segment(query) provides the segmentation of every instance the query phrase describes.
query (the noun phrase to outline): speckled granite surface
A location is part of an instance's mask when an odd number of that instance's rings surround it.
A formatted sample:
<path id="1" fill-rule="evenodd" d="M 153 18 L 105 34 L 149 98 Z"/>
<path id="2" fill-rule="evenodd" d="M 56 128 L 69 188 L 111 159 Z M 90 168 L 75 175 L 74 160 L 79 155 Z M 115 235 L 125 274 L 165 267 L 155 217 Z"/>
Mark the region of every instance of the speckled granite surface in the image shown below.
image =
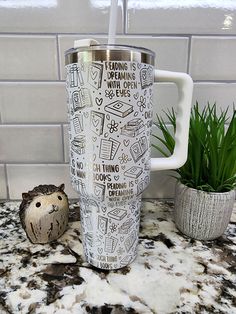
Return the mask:
<path id="1" fill-rule="evenodd" d="M 9 203 L 1 204 L 0 213 L 0 313 L 55 313 L 59 314 L 74 313 L 156 313 L 160 314 L 169 313 L 224 313 L 231 314 L 236 313 L 236 211 L 232 217 L 231 222 L 224 236 L 214 241 L 204 242 L 191 240 L 181 235 L 175 228 L 172 218 L 172 208 L 171 204 L 150 200 L 144 202 L 143 206 L 138 255 L 137 259 L 130 266 L 118 271 L 100 271 L 88 265 L 83 259 L 78 208 L 72 204 L 69 228 L 65 234 L 57 241 L 49 245 L 34 245 L 29 242 L 19 223 L 18 210 L 19 203 Z"/>

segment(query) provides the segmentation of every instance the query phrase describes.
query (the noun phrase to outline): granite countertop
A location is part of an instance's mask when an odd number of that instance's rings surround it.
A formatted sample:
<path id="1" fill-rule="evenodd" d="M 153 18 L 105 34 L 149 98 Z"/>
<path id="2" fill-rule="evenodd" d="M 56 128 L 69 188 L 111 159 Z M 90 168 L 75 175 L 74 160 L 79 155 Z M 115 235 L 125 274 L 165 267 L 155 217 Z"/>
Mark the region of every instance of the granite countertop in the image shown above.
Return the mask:
<path id="1" fill-rule="evenodd" d="M 234 211 L 231 221 L 225 234 L 220 238 L 214 241 L 203 242 L 192 240 L 184 236 L 175 228 L 172 218 L 173 205 L 170 203 L 153 200 L 146 200 L 143 205 L 138 253 L 138 257 L 131 265 L 119 270 L 113 271 L 98 270 L 86 263 L 83 256 L 80 230 L 79 209 L 75 203 L 70 206 L 71 210 L 69 228 L 59 240 L 47 245 L 34 245 L 30 243 L 20 225 L 18 213 L 19 203 L 11 202 L 1 204 L 0 213 L 0 313 L 37 313 L 44 314 L 95 313 L 115 314 L 122 313 L 156 313 L 160 314 L 173 313 L 224 313 L 231 314 L 236 313 L 236 212 Z"/>

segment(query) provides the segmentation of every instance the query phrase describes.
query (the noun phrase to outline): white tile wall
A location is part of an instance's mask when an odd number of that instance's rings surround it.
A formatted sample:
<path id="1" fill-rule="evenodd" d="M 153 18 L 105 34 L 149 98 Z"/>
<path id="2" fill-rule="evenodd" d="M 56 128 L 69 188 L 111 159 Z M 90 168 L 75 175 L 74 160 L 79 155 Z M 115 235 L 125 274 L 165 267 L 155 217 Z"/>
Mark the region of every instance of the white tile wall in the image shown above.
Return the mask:
<path id="1" fill-rule="evenodd" d="M 9 180 L 9 195 L 11 199 L 20 199 L 22 192 L 26 192 L 36 186 L 40 184 L 50 184 L 59 185 L 63 182 L 65 185 L 65 191 L 70 198 L 77 198 L 77 195 L 72 188 L 70 183 L 69 170 L 69 166 L 64 164 L 45 164 L 25 165 L 13 164 L 7 166 L 7 173 Z"/>
<path id="2" fill-rule="evenodd" d="M 52 162 L 63 162 L 62 140 L 61 127 L 54 125 L 49 126 L 26 125 L 28 126 L 20 125 L 1 125 L 0 128 L 0 162 L 45 162 L 45 163 Z"/>
<path id="3" fill-rule="evenodd" d="M 236 26 L 234 21 L 236 8 L 235 1 L 200 1 L 194 0 L 190 1 L 148 0 L 128 0 L 127 21 L 127 27 L 128 33 L 155 34 L 236 34 Z"/>
<path id="4" fill-rule="evenodd" d="M 0 1 L 0 28 L 2 32 L 13 32 L 64 33 L 70 32 L 71 33 L 107 33 L 109 16 L 109 1 L 85 0 L 41 0 L 28 1 L 17 0 L 13 1 Z M 122 32 L 123 28 L 122 15 L 122 1 L 119 2 L 118 21 L 118 31 Z"/>
<path id="5" fill-rule="evenodd" d="M 4 165 L 0 165 L 0 199 L 7 199 L 8 195 L 7 194 L 7 185 L 6 181 Z"/>
<path id="6" fill-rule="evenodd" d="M 194 36 L 192 39 L 192 47 L 190 57 L 190 73 L 195 80 L 236 80 L 236 37 L 200 37 Z"/>
<path id="7" fill-rule="evenodd" d="M 29 82 L 25 83 L 19 82 L 0 82 L 0 107 L 1 119 L 3 123 L 48 123 L 65 122 L 67 121 L 66 106 L 66 99 L 64 86 L 64 82 Z"/>
<path id="8" fill-rule="evenodd" d="M 59 184 L 64 181 L 69 196 L 75 198 L 77 194 L 71 189 L 68 165 L 68 150 L 67 121 L 64 82 L 64 51 L 73 46 L 74 39 L 93 37 L 102 43 L 106 43 L 109 7 L 109 0 L 100 1 L 94 0 L 72 0 L 20 1 L 0 1 L 0 199 L 19 199 L 22 192 L 31 189 L 37 184 L 48 183 Z M 190 72 L 195 81 L 193 99 L 193 104 L 197 99 L 202 108 L 208 101 L 216 102 L 219 109 L 230 107 L 229 113 L 232 113 L 232 104 L 236 102 L 236 27 L 234 22 L 236 9 L 235 1 L 219 1 L 203 2 L 197 1 L 119 0 L 117 43 L 129 44 L 148 47 L 157 53 L 156 61 L 157 67 L 167 70 Z M 172 84 L 160 83 L 154 87 L 154 115 L 176 105 L 178 95 L 176 87 Z M 170 172 L 153 172 L 151 186 L 144 192 L 144 197 L 173 197 L 174 180 L 169 176 Z M 154 149 L 152 155 L 159 156 Z"/>
<path id="9" fill-rule="evenodd" d="M 0 37 L 0 79 L 3 80 L 58 80 L 57 59 L 57 55 L 56 40 L 55 36 L 39 36 L 17 35 L 19 36 L 11 35 L 4 35 Z"/>

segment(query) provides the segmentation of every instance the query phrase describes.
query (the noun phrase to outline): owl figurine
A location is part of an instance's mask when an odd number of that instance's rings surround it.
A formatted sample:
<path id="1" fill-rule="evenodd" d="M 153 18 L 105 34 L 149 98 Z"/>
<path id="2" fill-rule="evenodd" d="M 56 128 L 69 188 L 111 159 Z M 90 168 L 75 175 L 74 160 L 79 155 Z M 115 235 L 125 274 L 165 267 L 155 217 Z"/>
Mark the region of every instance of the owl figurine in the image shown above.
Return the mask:
<path id="1" fill-rule="evenodd" d="M 27 193 L 22 193 L 22 197 L 23 199 L 20 205 L 20 210 L 19 212 L 21 223 L 29 239 L 33 243 L 44 244 L 52 241 L 57 239 L 64 233 L 67 228 L 68 222 L 69 209 L 68 198 L 64 191 L 64 184 L 61 184 L 58 188 L 54 185 L 40 185 L 36 187 L 32 190 Z"/>

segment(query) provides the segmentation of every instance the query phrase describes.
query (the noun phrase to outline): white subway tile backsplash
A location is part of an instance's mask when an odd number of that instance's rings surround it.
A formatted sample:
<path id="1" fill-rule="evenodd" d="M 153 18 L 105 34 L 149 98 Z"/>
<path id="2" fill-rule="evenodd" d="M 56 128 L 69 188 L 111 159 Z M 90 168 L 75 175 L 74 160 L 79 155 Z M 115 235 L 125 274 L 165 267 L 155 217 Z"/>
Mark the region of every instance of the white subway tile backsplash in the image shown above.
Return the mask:
<path id="1" fill-rule="evenodd" d="M 0 80 L 54 80 L 58 79 L 57 61 L 56 38 L 55 36 L 31 36 L 23 35 L 19 36 L 11 35 L 0 35 Z"/>
<path id="2" fill-rule="evenodd" d="M 0 125 L 0 161 L 3 162 L 46 162 L 63 162 L 62 140 L 61 127 L 56 125 L 54 126 L 44 125 L 46 126 L 26 125 Z"/>
<path id="3" fill-rule="evenodd" d="M 132 45 L 136 46 L 143 47 L 153 50 L 156 54 L 156 67 L 159 69 L 175 71 L 186 72 L 187 70 L 188 48 L 188 38 L 184 37 L 159 37 L 129 36 L 123 36 L 117 38 L 117 43 L 122 44 Z"/>
<path id="4" fill-rule="evenodd" d="M 190 60 L 190 73 L 195 80 L 236 80 L 236 37 L 204 37 L 194 36 L 192 39 L 191 51 Z"/>
<path id="5" fill-rule="evenodd" d="M 4 165 L 0 165 L 0 200 L 4 200 L 7 199 L 7 184 L 6 180 L 5 173 Z"/>
<path id="6" fill-rule="evenodd" d="M 202 108 L 208 103 L 212 104 L 216 103 L 217 108 L 219 113 L 221 110 L 226 110 L 229 106 L 228 113 L 230 115 L 231 115 L 233 110 L 233 106 L 236 102 L 236 83 L 195 83 L 194 85 L 193 96 L 193 104 L 195 104 L 197 100 L 201 109 Z"/>
<path id="7" fill-rule="evenodd" d="M 69 137 L 68 128 L 68 124 L 64 124 L 66 125 L 63 125 L 63 129 L 64 143 L 64 154 L 65 162 L 69 162 Z"/>
<path id="8" fill-rule="evenodd" d="M 0 83 L 0 106 L 1 118 L 3 123 L 46 123 L 65 122 L 67 119 L 66 106 L 65 83 L 61 82 L 53 83 L 55 82 L 31 82 L 27 83 L 17 82 Z"/>
<path id="9" fill-rule="evenodd" d="M 172 34 L 236 34 L 236 26 L 234 22 L 236 5 L 234 1 L 213 1 L 209 2 L 203 1 L 179 1 L 137 0 L 127 0 L 127 33 Z"/>
<path id="10" fill-rule="evenodd" d="M 25 165 L 14 164 L 10 165 L 7 165 L 7 170 L 9 185 L 9 193 L 11 199 L 21 199 L 22 192 L 26 192 L 33 189 L 36 186 L 40 184 L 50 184 L 59 185 L 64 182 L 65 186 L 65 191 L 69 198 L 77 199 L 78 197 L 77 193 L 73 189 L 70 182 L 69 171 L 69 166 L 66 164 L 43 164 Z"/>
<path id="11" fill-rule="evenodd" d="M 99 33 L 103 32 L 107 33 L 108 29 L 109 13 L 110 1 L 82 0 L 67 0 L 33 1 L 21 1 L 17 0 L 13 5 L 12 1 L 0 1 L 0 28 L 2 32 L 19 32 L 58 33 L 68 33 L 66 32 L 79 33 Z M 119 4 L 118 17 L 118 32 L 123 31 L 122 4 L 120 0 Z"/>

